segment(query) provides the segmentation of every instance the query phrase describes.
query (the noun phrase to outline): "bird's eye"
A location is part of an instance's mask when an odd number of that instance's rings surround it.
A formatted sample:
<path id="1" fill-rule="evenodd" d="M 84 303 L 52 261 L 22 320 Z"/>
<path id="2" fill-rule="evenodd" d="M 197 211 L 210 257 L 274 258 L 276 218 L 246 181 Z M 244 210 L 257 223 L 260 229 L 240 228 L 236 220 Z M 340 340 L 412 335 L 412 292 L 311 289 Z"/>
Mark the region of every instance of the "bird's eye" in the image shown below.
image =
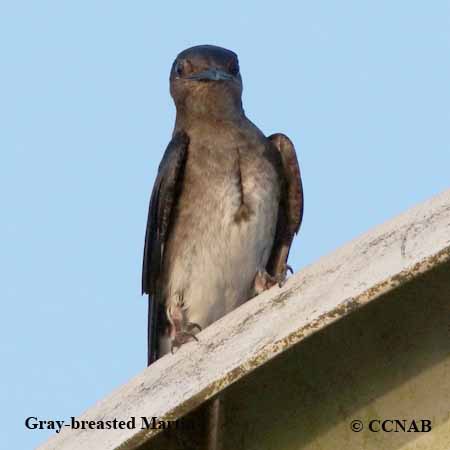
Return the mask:
<path id="1" fill-rule="evenodd" d="M 184 65 L 182 61 L 178 61 L 176 64 L 175 68 L 175 72 L 177 76 L 181 77 L 183 74 L 184 69 Z"/>
<path id="2" fill-rule="evenodd" d="M 186 59 L 181 59 L 183 60 L 178 61 L 175 63 L 174 72 L 177 78 L 181 78 L 186 76 L 193 72 L 193 68 L 192 64 L 190 61 Z"/>
<path id="3" fill-rule="evenodd" d="M 233 59 L 230 63 L 229 66 L 228 70 L 231 75 L 236 76 L 239 72 L 239 66 L 237 61 Z"/>

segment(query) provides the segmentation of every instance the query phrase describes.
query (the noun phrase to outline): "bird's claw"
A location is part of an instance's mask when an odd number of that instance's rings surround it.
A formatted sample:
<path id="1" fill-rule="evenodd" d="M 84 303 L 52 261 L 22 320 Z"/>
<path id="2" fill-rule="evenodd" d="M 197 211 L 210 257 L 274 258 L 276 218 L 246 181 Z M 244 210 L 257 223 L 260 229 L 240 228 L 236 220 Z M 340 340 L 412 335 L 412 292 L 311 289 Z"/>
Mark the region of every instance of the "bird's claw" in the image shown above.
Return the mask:
<path id="1" fill-rule="evenodd" d="M 196 329 L 200 332 L 202 330 L 201 326 L 195 323 L 187 322 L 183 330 L 176 330 L 174 335 L 171 341 L 171 353 L 173 354 L 175 348 L 179 348 L 184 344 L 192 340 L 192 339 L 198 342 L 198 339 L 193 331 Z"/>
<path id="2" fill-rule="evenodd" d="M 283 271 L 275 277 L 277 279 L 278 285 L 281 289 L 285 283 L 287 279 L 287 275 L 289 271 L 292 275 L 294 272 L 291 266 L 285 263 Z"/>
<path id="3" fill-rule="evenodd" d="M 186 324 L 186 328 L 190 331 L 197 329 L 199 332 L 202 331 L 202 327 L 199 324 L 195 323 L 189 322 Z"/>
<path id="4" fill-rule="evenodd" d="M 264 291 L 270 288 L 276 284 L 281 288 L 285 283 L 287 279 L 287 273 L 290 272 L 293 274 L 293 270 L 291 266 L 285 264 L 284 268 L 282 272 L 274 276 L 269 274 L 265 271 L 258 271 L 255 277 L 254 285 L 254 289 L 257 294 L 259 294 Z"/>
<path id="5" fill-rule="evenodd" d="M 254 284 L 254 290 L 256 294 L 259 294 L 269 289 L 277 283 L 277 279 L 265 271 L 258 270 L 255 277 Z"/>

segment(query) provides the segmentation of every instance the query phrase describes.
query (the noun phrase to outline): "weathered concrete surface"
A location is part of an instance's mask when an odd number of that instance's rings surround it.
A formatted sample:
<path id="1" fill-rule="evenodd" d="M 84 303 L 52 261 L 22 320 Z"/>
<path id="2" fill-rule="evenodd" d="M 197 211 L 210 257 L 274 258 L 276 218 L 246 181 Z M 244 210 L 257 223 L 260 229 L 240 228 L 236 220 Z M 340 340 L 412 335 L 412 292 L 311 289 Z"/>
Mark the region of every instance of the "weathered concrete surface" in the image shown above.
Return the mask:
<path id="1" fill-rule="evenodd" d="M 233 385 L 226 392 L 226 429 L 224 450 L 329 450 L 450 450 L 450 261 L 443 265 L 384 295 L 375 301 L 314 335 Z M 432 429 L 428 432 L 380 431 L 382 420 L 405 419 L 408 429 L 414 419 L 421 430 L 421 419 L 430 420 Z M 162 434 L 148 448 L 154 450 L 167 450 Z M 352 431 L 351 426 L 353 420 L 361 420 L 364 428 L 359 432 Z M 394 423 L 386 422 L 387 430 L 394 430 Z M 381 422 L 372 422 L 374 432 L 370 431 L 369 424 L 373 419 Z"/>
<path id="2" fill-rule="evenodd" d="M 173 419 L 184 416 L 209 398 L 264 364 L 328 325 L 397 288 L 436 268 L 450 260 L 450 191 L 447 191 L 353 241 L 291 278 L 282 289 L 274 288 L 252 300 L 206 329 L 199 336 L 200 342 L 187 344 L 174 356 L 164 357 L 86 412 L 80 419 L 91 420 L 107 420 L 146 416 Z M 121 430 L 74 431 L 66 430 L 43 445 L 40 449 L 133 449 L 155 436 L 157 430 Z M 280 446 L 267 446 L 262 448 L 283 448 Z M 296 446 L 287 448 L 309 448 Z M 344 355 L 333 355 L 340 358 Z"/>

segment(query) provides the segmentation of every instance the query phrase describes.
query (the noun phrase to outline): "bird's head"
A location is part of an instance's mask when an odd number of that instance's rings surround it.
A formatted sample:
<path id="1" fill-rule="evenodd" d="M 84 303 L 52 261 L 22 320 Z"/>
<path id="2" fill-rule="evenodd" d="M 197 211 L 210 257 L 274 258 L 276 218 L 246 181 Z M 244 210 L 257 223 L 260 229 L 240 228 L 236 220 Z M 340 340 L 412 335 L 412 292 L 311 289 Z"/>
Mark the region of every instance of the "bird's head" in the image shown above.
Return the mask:
<path id="1" fill-rule="evenodd" d="M 220 47 L 209 45 L 202 45 L 189 48 L 180 53 L 173 63 L 170 76 L 170 91 L 179 113 L 187 113 L 193 116 L 208 116 L 218 118 L 225 118 L 240 115 L 242 111 L 241 97 L 242 93 L 242 83 L 237 55 L 231 51 Z"/>

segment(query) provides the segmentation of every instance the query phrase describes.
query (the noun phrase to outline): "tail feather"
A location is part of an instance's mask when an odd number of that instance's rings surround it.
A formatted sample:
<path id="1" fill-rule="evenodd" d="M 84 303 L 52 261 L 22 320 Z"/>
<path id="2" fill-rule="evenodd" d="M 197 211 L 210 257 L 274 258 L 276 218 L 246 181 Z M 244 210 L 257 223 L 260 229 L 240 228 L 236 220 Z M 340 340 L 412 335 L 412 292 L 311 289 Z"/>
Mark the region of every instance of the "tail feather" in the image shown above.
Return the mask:
<path id="1" fill-rule="evenodd" d="M 149 296 L 148 313 L 148 325 L 147 342 L 148 346 L 147 359 L 147 364 L 148 366 L 154 362 L 158 357 L 158 326 L 159 306 L 157 301 Z"/>

